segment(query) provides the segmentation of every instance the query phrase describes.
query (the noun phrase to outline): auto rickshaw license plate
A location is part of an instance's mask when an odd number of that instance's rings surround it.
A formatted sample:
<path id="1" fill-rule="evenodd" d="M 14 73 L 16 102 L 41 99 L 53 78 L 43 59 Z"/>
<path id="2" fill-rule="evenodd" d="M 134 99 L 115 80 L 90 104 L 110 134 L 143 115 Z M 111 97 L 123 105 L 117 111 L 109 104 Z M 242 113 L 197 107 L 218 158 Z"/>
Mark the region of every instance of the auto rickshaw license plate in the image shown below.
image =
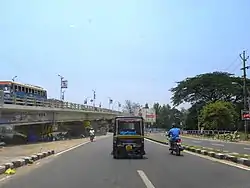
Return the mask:
<path id="1" fill-rule="evenodd" d="M 130 145 L 126 145 L 126 147 L 125 147 L 127 151 L 128 151 L 132 150 L 132 146 Z"/>

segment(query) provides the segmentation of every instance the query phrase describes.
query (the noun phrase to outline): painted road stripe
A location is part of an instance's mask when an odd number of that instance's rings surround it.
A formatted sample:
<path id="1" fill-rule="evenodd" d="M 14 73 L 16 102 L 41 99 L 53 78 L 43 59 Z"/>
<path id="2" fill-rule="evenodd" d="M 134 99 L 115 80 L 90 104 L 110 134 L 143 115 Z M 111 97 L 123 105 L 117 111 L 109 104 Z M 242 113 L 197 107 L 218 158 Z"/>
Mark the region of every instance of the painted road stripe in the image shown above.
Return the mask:
<path id="1" fill-rule="evenodd" d="M 148 178 L 145 173 L 141 170 L 137 170 L 137 171 L 139 175 L 143 181 L 147 188 L 155 188 L 155 187 L 152 183 Z"/>
<path id="2" fill-rule="evenodd" d="M 243 148 L 246 150 L 250 150 L 250 148 Z"/>
<path id="3" fill-rule="evenodd" d="M 82 146 L 86 144 L 91 143 L 90 141 L 87 141 L 82 143 L 67 149 L 57 153 L 52 156 L 58 156 L 64 153 L 72 150 Z M 111 135 L 106 135 L 108 136 L 99 137 L 95 139 L 96 141 L 99 140 L 109 137 Z"/>
<path id="4" fill-rule="evenodd" d="M 212 144 L 210 145 L 219 146 L 225 146 L 222 144 Z"/>
<path id="5" fill-rule="evenodd" d="M 201 143 L 201 141 L 191 141 L 194 143 Z"/>

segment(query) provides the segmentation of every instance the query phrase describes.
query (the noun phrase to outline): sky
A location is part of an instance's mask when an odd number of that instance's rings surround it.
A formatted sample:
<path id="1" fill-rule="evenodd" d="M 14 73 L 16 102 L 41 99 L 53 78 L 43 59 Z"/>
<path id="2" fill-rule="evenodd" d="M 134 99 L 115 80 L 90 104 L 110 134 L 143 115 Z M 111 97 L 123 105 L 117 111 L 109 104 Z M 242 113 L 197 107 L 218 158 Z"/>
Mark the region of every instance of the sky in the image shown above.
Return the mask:
<path id="1" fill-rule="evenodd" d="M 56 75 L 60 74 L 68 80 L 68 88 L 65 92 L 65 100 L 78 103 L 83 103 L 85 98 L 91 98 L 93 94 L 92 89 L 96 90 L 96 103 L 108 107 L 109 97 L 116 101 L 115 106 L 119 102 L 123 104 L 125 100 L 130 100 L 141 104 L 158 102 L 162 104 L 170 103 L 171 94 L 169 89 L 185 78 L 212 71 L 228 71 L 240 75 L 241 62 L 239 56 L 242 51 L 250 49 L 250 0 L 244 0 L 129 0 L 11 0 L 0 0 L 0 61 L 1 69 L 0 80 L 11 80 L 15 75 L 18 82 L 41 86 L 47 89 L 49 98 L 60 98 L 60 78 Z"/>

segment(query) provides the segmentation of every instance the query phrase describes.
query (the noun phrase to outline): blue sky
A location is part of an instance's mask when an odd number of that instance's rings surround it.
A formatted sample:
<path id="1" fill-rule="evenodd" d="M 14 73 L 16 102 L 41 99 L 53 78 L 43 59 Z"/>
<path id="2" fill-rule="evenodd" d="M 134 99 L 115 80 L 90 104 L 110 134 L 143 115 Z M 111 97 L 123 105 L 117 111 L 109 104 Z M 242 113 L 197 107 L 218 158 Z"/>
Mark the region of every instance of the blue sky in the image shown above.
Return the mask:
<path id="1" fill-rule="evenodd" d="M 92 97 L 92 89 L 96 89 L 97 103 L 102 102 L 104 106 L 108 107 L 108 96 L 122 103 L 127 99 L 143 104 L 148 101 L 150 105 L 154 102 L 169 103 L 171 95 L 168 90 L 175 85 L 175 82 L 197 74 L 218 70 L 229 71 L 239 75 L 241 66 L 238 54 L 245 49 L 250 49 L 250 0 L 212 0 L 206 1 L 192 0 L 82 0 L 3 0 L 0 3 L 0 48 L 1 80 L 10 80 L 13 76 L 18 75 L 17 81 L 42 86 L 47 89 L 50 97 L 59 97 L 60 85 L 60 80 L 57 74 L 63 75 L 69 82 L 69 87 L 65 93 L 65 99 L 74 102 L 83 103 L 85 97 Z"/>

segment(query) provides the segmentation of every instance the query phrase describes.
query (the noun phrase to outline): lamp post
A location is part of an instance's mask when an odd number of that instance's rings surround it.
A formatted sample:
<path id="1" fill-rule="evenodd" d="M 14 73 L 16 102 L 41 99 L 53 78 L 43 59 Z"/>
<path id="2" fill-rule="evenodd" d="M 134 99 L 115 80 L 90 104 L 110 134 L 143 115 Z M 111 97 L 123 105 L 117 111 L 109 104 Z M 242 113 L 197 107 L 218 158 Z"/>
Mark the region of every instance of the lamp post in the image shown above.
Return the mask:
<path id="1" fill-rule="evenodd" d="M 87 105 L 88 103 L 89 98 L 91 103 L 93 100 L 90 98 L 92 97 L 86 97 L 84 100 L 84 104 Z"/>
<path id="2" fill-rule="evenodd" d="M 109 110 L 111 106 L 112 103 L 113 105 L 113 99 L 109 97 L 108 96 L 109 102 Z"/>
<path id="3" fill-rule="evenodd" d="M 59 74 L 58 75 L 60 78 L 60 100 L 62 100 L 63 96 L 62 95 L 63 91 L 62 88 L 62 84 L 64 77 Z"/>
<path id="4" fill-rule="evenodd" d="M 62 91 L 62 100 L 66 99 L 65 98 L 65 91 L 66 90 Z"/>
<path id="5" fill-rule="evenodd" d="M 14 76 L 12 79 L 13 83 L 17 77 L 18 76 Z"/>
<path id="6" fill-rule="evenodd" d="M 118 112 L 121 106 L 121 103 L 118 101 L 114 101 L 114 103 L 112 99 L 111 99 L 113 103 L 112 107 L 112 111 L 114 109 L 114 105 L 117 104 Z"/>
<path id="7" fill-rule="evenodd" d="M 95 107 L 95 103 L 96 95 L 96 91 L 95 90 L 91 90 L 93 91 L 93 107 Z"/>
<path id="8" fill-rule="evenodd" d="M 58 75 L 60 78 L 60 100 L 65 100 L 62 98 L 64 98 L 63 94 L 64 96 L 63 92 L 64 94 L 63 89 L 67 89 L 68 87 L 68 80 L 65 80 L 64 77 L 59 74 Z"/>

